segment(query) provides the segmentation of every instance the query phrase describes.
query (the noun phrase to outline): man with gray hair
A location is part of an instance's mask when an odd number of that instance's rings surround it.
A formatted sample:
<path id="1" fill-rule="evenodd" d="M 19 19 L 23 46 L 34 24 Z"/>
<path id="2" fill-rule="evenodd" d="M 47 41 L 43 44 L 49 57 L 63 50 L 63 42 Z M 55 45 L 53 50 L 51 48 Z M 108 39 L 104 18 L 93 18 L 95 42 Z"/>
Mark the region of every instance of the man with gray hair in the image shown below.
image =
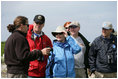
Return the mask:
<path id="1" fill-rule="evenodd" d="M 98 78 L 117 78 L 117 38 L 116 36 L 112 34 L 113 27 L 111 22 L 104 22 L 102 26 L 102 35 L 96 38 L 93 42 L 90 48 L 89 54 L 89 58 L 88 58 L 89 60 L 90 70 L 92 75 L 95 74 L 95 77 Z"/>

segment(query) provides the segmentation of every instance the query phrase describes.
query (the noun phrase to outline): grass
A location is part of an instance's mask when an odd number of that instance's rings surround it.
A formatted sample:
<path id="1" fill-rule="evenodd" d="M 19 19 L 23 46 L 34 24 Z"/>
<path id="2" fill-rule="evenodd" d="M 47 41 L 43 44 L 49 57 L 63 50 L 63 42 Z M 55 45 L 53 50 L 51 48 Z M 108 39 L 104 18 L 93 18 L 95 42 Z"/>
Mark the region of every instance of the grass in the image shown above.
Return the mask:
<path id="1" fill-rule="evenodd" d="M 3 56 L 4 52 L 5 42 L 1 42 L 1 56 Z"/>

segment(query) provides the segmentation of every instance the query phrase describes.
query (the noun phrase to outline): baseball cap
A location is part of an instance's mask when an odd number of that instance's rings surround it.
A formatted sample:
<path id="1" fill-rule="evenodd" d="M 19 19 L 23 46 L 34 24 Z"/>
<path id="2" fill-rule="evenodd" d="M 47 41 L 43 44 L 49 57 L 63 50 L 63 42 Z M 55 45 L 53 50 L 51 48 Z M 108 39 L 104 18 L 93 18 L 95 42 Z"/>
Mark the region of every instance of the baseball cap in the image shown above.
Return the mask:
<path id="1" fill-rule="evenodd" d="M 45 17 L 42 15 L 36 15 L 34 18 L 34 22 L 37 24 L 43 24 L 45 21 Z"/>
<path id="2" fill-rule="evenodd" d="M 104 22 L 102 26 L 102 28 L 107 29 L 113 29 L 112 23 L 110 22 Z"/>
<path id="3" fill-rule="evenodd" d="M 80 26 L 79 22 L 75 21 L 72 22 L 66 26 L 68 27 L 72 26 L 75 27 L 80 27 Z"/>

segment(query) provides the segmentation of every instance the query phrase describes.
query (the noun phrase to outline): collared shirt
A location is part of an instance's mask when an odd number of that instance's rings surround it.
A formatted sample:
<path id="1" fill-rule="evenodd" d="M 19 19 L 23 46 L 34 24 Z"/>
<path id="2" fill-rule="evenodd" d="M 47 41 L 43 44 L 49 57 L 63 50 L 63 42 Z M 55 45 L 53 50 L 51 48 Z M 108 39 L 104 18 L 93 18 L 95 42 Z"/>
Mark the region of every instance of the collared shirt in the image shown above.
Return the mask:
<path id="1" fill-rule="evenodd" d="M 35 41 L 36 37 L 39 37 L 43 35 L 43 32 L 42 32 L 39 34 L 34 33 L 34 39 Z"/>

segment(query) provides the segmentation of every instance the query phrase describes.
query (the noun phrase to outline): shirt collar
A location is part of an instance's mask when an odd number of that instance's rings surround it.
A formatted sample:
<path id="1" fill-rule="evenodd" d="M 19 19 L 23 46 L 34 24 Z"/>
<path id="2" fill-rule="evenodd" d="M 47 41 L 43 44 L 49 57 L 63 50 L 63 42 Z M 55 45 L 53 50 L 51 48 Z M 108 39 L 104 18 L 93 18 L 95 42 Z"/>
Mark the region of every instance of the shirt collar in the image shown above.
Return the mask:
<path id="1" fill-rule="evenodd" d="M 34 38 L 35 40 L 37 36 L 38 38 L 43 35 L 43 32 L 42 32 L 39 34 L 34 33 Z"/>

